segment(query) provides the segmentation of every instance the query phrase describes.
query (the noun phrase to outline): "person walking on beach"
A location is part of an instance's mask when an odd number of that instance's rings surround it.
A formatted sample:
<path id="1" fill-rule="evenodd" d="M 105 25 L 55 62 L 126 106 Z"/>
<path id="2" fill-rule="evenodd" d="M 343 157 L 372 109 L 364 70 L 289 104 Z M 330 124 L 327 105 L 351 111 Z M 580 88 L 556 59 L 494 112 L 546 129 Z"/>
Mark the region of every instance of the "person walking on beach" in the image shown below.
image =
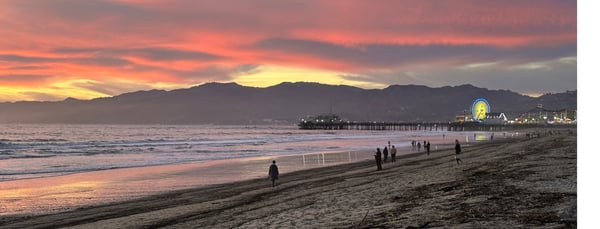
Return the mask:
<path id="1" fill-rule="evenodd" d="M 381 159 L 382 161 L 381 157 L 381 153 L 380 148 L 377 148 L 375 156 L 375 158 L 377 166 L 377 171 L 382 170 Z"/>
<path id="2" fill-rule="evenodd" d="M 275 180 L 279 179 L 278 178 L 279 173 L 277 165 L 275 160 L 273 160 L 272 163 L 269 168 L 269 176 L 272 182 L 272 187 L 275 187 Z"/>
<path id="3" fill-rule="evenodd" d="M 418 152 L 420 152 L 421 146 L 420 140 L 417 144 L 417 148 Z"/>
<path id="4" fill-rule="evenodd" d="M 394 145 L 392 145 L 391 148 L 391 160 L 394 164 L 396 160 L 396 155 L 397 151 Z"/>
<path id="5" fill-rule="evenodd" d="M 388 158 L 388 148 L 386 147 L 384 147 L 383 152 L 383 162 L 386 163 Z"/>
<path id="6" fill-rule="evenodd" d="M 430 153 L 430 143 L 428 140 L 427 143 L 426 142 L 425 147 L 425 148 L 428 156 Z"/>
<path id="7" fill-rule="evenodd" d="M 462 162 L 463 161 L 459 158 L 459 154 L 461 153 L 461 147 L 459 142 L 456 138 L 455 141 L 455 159 L 457 163 L 457 165 L 461 164 Z"/>

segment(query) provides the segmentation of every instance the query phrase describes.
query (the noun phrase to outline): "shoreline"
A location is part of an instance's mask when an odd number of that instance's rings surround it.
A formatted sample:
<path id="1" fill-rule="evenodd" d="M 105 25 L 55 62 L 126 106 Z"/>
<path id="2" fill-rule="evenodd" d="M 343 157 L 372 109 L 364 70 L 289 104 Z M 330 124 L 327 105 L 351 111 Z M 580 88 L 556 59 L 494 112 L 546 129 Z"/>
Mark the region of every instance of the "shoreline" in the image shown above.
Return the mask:
<path id="1" fill-rule="evenodd" d="M 453 163 L 453 149 L 433 151 L 429 157 L 421 154 L 399 155 L 397 164 L 385 163 L 383 171 L 377 172 L 373 160 L 310 169 L 281 174 L 277 188 L 271 189 L 266 177 L 175 191 L 107 205 L 89 206 L 72 211 L 42 216 L 8 216 L 0 219 L 0 227 L 52 227 L 71 226 L 94 227 L 160 227 L 164 226 L 185 227 L 203 226 L 232 227 L 296 226 L 305 225 L 332 227 L 352 227 L 365 217 L 364 226 L 404 227 L 412 225 L 424 225 L 423 220 L 429 220 L 429 226 L 468 226 L 505 225 L 509 227 L 549 225 L 576 225 L 576 135 L 562 135 L 528 139 L 501 140 L 464 147 L 462 156 L 465 166 L 456 167 Z M 512 211 L 501 206 L 506 205 L 518 209 L 534 204 L 513 214 L 526 214 L 517 220 L 498 211 Z M 550 169 L 540 170 L 541 175 L 531 178 L 531 172 L 521 171 L 534 168 L 541 163 L 551 163 Z M 551 209 L 559 220 L 536 213 L 536 209 L 546 210 Z M 508 180 L 509 186 L 496 184 Z M 532 225 L 528 223 L 528 218 L 536 218 Z M 548 162 L 539 159 L 540 157 L 553 159 Z M 538 206 L 535 201 L 544 203 L 546 207 Z M 566 173 L 554 176 L 545 173 Z M 458 214 L 453 208 L 463 209 Z M 420 209 L 429 205 L 438 207 Z M 465 215 L 460 215 L 470 211 L 476 212 Z M 507 220 L 509 224 L 498 224 Z M 448 213 L 454 216 L 446 219 Z M 396 216 L 397 211 L 405 212 Z M 535 156 L 530 160 L 522 159 Z M 495 216 L 490 219 L 486 214 Z M 515 191 L 511 189 L 530 191 Z"/>
<path id="2" fill-rule="evenodd" d="M 370 150 L 311 152 L 302 154 L 284 155 L 270 155 L 254 157 L 224 159 L 208 161 L 199 161 L 182 163 L 100 170 L 37 178 L 13 180 L 0 182 L 0 217 L 26 215 L 40 215 L 64 212 L 87 206 L 93 206 L 126 201 L 167 192 L 258 178 L 266 177 L 266 169 L 272 160 L 277 160 L 281 174 L 315 168 L 326 167 L 366 160 L 372 160 L 375 149 Z M 433 151 L 454 146 L 440 138 L 431 138 L 434 142 Z M 405 154 L 424 154 L 423 149 L 419 152 L 411 150 L 410 146 L 398 147 L 398 159 Z"/>
<path id="3" fill-rule="evenodd" d="M 178 152 L 174 155 L 166 151 L 159 151 L 156 157 L 151 152 L 155 149 L 150 144 L 145 151 L 142 151 L 143 145 L 133 149 L 134 153 L 117 148 L 115 154 L 111 153 L 105 154 L 97 149 L 91 149 L 91 153 L 69 155 L 61 152 L 73 144 L 83 144 L 78 140 L 63 140 L 70 143 L 64 144 L 68 147 L 57 146 L 56 153 L 45 154 L 41 157 L 22 154 L 23 149 L 29 147 L 28 143 L 21 146 L 17 144 L 7 149 L 9 151 L 14 150 L 18 151 L 14 157 L 5 155 L 0 162 L 6 169 L 4 173 L 0 174 L 0 182 L 51 177 L 106 170 L 135 168 L 178 164 L 199 163 L 208 161 L 267 156 L 281 156 L 303 154 L 319 153 L 334 151 L 345 151 L 370 150 L 380 146 L 379 142 L 395 141 L 397 148 L 401 146 L 410 146 L 409 135 L 416 139 L 427 140 L 431 139 L 433 150 L 437 145 L 436 140 L 443 143 L 441 136 L 445 133 L 449 135 L 447 139 L 456 137 L 461 140 L 469 137 L 471 132 L 456 132 L 408 131 L 401 134 L 392 134 L 383 138 L 379 137 L 378 141 L 370 141 L 371 137 L 359 138 L 341 138 L 340 142 L 324 142 L 330 147 L 311 147 L 301 150 L 307 144 L 284 147 L 274 151 L 272 147 L 263 152 L 254 148 L 247 152 L 260 152 L 256 153 L 245 154 L 246 149 L 226 149 L 223 153 L 227 156 L 203 157 L 204 151 L 192 152 L 191 147 L 180 147 L 186 150 L 179 152 L 180 148 L 170 149 Z M 52 145 L 47 149 L 34 147 L 33 151 L 52 149 Z M 99 148 L 104 147 L 100 144 L 92 147 Z M 210 150 L 205 151 L 209 153 L 215 153 Z M 193 156 L 185 154 L 193 152 Z M 331 138 L 326 141 L 336 141 Z M 111 143 L 109 139 L 108 143 L 112 148 Z M 349 143 L 350 147 L 344 147 Z M 81 151 L 86 152 L 87 148 Z M 310 144 L 315 142 L 306 142 Z"/>
<path id="4" fill-rule="evenodd" d="M 362 151 L 318 152 L 294 155 L 278 155 L 254 157 L 225 159 L 171 164 L 101 170 L 37 178 L 13 180 L 0 182 L 0 218 L 25 215 L 32 216 L 59 213 L 89 206 L 95 206 L 122 202 L 170 192 L 255 179 L 267 176 L 264 167 L 268 166 L 271 160 L 276 160 L 283 175 L 294 172 L 361 162 L 367 160 L 371 160 L 373 153 L 369 150 Z M 407 149 L 399 152 L 398 158 L 408 157 L 425 153 L 424 151 L 414 152 Z M 232 171 L 232 168 L 239 168 L 240 172 Z M 11 204 L 18 207 L 11 210 Z M 35 209 L 27 206 L 35 204 Z M 228 175 L 224 173 L 238 173 Z"/>

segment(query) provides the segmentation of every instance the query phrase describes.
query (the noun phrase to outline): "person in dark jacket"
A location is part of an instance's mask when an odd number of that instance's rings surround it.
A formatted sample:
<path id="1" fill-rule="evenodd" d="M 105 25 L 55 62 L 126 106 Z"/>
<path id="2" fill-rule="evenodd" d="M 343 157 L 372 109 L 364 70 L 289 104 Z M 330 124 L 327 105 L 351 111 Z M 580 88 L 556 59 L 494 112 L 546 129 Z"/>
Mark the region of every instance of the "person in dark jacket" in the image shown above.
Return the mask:
<path id="1" fill-rule="evenodd" d="M 386 163 L 388 158 L 388 148 L 386 147 L 384 147 L 383 152 L 383 162 Z"/>
<path id="2" fill-rule="evenodd" d="M 428 156 L 430 153 L 430 146 L 431 146 L 429 141 L 427 141 L 427 143 L 425 145 L 426 151 Z"/>
<path id="3" fill-rule="evenodd" d="M 279 173 L 277 165 L 275 160 L 273 160 L 272 163 L 269 168 L 269 176 L 272 182 L 272 187 L 275 187 L 275 180 L 279 179 L 278 178 Z"/>
<path id="4" fill-rule="evenodd" d="M 396 161 L 396 157 L 397 151 L 394 145 L 392 145 L 391 148 L 390 152 L 391 154 L 391 161 L 394 163 Z"/>
<path id="5" fill-rule="evenodd" d="M 459 155 L 461 152 L 461 147 L 459 142 L 456 138 L 455 143 L 455 157 L 457 164 L 458 165 L 462 163 L 462 161 L 459 157 Z"/>
<path id="6" fill-rule="evenodd" d="M 382 164 L 381 166 L 382 158 L 382 154 L 379 147 L 378 149 L 377 147 L 376 155 L 375 153 L 375 158 L 377 166 L 377 171 L 382 170 Z"/>

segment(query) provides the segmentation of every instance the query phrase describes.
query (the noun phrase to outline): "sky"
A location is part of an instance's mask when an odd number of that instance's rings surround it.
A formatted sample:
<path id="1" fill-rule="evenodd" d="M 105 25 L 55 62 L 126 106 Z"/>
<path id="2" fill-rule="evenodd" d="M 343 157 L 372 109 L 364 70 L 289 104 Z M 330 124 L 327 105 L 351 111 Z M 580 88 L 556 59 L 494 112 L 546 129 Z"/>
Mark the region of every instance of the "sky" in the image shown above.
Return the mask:
<path id="1" fill-rule="evenodd" d="M 390 85 L 414 84 L 435 87 L 469 84 L 490 89 L 505 89 L 532 96 L 577 89 L 577 1 L 571 0 L 447 0 L 381 0 L 377 1 L 263 0 L 234 1 L 229 0 L 0 0 L 0 102 L 25 100 L 56 101 L 69 97 L 84 99 L 112 96 L 137 90 L 186 88 L 209 82 L 235 82 L 244 86 L 265 87 L 285 82 L 316 82 L 336 85 L 341 84 L 367 88 L 384 88 Z"/>

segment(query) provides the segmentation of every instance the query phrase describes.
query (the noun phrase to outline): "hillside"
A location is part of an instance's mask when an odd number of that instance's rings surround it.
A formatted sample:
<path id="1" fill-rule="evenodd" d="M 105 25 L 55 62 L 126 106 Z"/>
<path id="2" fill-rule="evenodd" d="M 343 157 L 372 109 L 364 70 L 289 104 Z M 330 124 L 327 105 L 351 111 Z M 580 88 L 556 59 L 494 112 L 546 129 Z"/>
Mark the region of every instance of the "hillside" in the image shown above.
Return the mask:
<path id="1" fill-rule="evenodd" d="M 395 85 L 382 89 L 364 89 L 342 85 L 338 86 L 313 83 L 285 83 L 265 88 L 244 87 L 234 83 L 208 83 L 186 89 L 179 89 L 170 91 L 158 90 L 131 92 L 112 97 L 89 100 L 79 100 L 70 98 L 59 102 L 26 102 L 0 103 L 0 123 L 78 123 L 101 124 L 259 124 L 275 122 L 293 123 L 304 117 L 326 113 L 332 111 L 345 119 L 352 120 L 387 121 L 450 121 L 456 115 L 469 110 L 472 102 L 477 98 L 484 97 L 490 102 L 492 112 L 504 112 L 510 117 L 527 111 L 542 103 L 545 109 L 577 109 L 577 92 L 570 92 L 544 95 L 538 98 L 526 96 L 506 90 L 490 90 L 469 85 L 449 86 L 437 88 L 415 85 Z"/>

